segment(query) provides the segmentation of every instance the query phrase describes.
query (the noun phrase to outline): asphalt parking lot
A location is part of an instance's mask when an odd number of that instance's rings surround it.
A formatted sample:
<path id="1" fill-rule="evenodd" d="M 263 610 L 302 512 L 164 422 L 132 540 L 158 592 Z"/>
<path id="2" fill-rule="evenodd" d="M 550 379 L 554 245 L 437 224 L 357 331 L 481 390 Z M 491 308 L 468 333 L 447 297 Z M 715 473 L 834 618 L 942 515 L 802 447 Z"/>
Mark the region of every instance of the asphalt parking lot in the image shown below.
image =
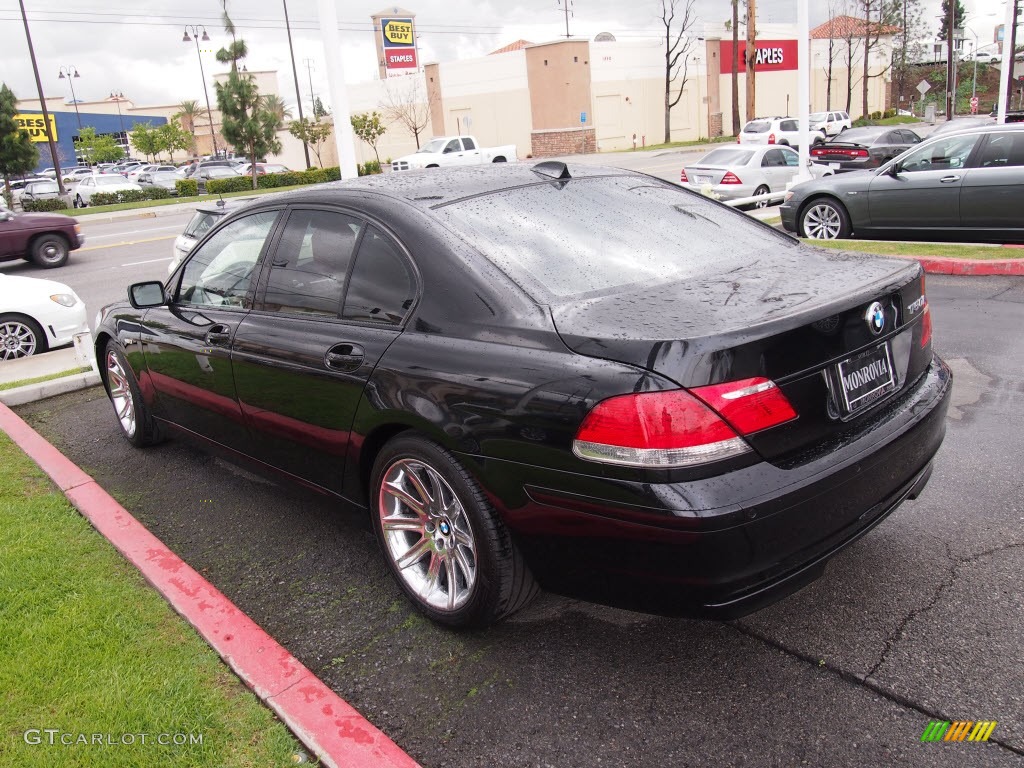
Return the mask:
<path id="1" fill-rule="evenodd" d="M 122 439 L 103 391 L 95 388 L 22 407 L 18 412 L 113 495 L 167 544 L 424 766 L 664 766 L 689 765 L 758 766 L 1020 766 L 1024 752 L 1024 604 L 1019 575 L 1024 569 L 1024 479 L 1017 465 L 1024 448 L 1020 419 L 1024 398 L 1024 279 L 928 277 L 937 349 L 955 369 L 954 405 L 931 483 L 921 498 L 900 508 L 884 524 L 833 560 L 824 578 L 776 606 L 731 624 L 668 619 L 621 611 L 547 595 L 509 621 L 486 631 L 457 634 L 437 628 L 414 613 L 392 581 L 367 527 L 336 503 L 209 454 L 182 438 L 139 452 Z M 999 721 L 988 743 L 921 743 L 921 735 L 931 719 Z"/>

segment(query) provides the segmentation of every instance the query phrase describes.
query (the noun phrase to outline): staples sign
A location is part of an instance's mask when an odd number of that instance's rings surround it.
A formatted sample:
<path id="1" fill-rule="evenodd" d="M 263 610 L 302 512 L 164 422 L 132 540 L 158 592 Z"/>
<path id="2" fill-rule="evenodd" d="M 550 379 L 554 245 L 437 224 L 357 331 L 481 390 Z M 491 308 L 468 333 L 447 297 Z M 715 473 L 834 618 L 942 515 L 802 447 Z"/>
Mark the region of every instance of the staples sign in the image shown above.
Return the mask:
<path id="1" fill-rule="evenodd" d="M 797 51 L 797 40 L 758 40 L 755 47 L 755 71 L 785 71 L 798 69 Z M 723 40 L 720 45 L 723 73 L 731 72 L 735 62 L 738 72 L 746 71 L 746 41 L 740 41 L 738 45 L 738 55 L 734 58 L 732 41 Z"/>
<path id="2" fill-rule="evenodd" d="M 396 69 L 417 68 L 416 53 L 416 48 L 393 48 L 385 51 L 385 65 L 387 70 Z"/>

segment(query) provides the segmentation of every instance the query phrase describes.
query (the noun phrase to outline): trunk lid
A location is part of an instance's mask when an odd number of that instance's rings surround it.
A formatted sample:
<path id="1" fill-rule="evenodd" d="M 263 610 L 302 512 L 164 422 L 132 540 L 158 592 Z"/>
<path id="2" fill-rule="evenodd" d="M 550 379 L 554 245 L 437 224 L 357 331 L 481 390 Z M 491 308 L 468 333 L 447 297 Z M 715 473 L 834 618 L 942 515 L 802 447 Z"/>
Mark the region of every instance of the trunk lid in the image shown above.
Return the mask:
<path id="1" fill-rule="evenodd" d="M 719 167 L 708 165 L 694 165 L 683 168 L 690 182 L 697 185 L 708 184 L 716 185 L 720 184 L 724 175 L 731 169 L 724 167 Z"/>
<path id="2" fill-rule="evenodd" d="M 719 272 L 710 268 L 700 275 L 631 292 L 585 299 L 550 307 L 554 323 L 565 344 L 579 354 L 627 363 L 656 372 L 687 388 L 757 377 L 769 378 L 778 385 L 798 414 L 797 420 L 750 436 L 747 441 L 766 459 L 780 463 L 799 461 L 801 455 L 863 421 L 875 410 L 872 400 L 847 404 L 842 396 L 843 381 L 880 367 L 893 370 L 893 390 L 868 396 L 886 400 L 923 373 L 931 358 L 930 346 L 920 346 L 923 280 L 918 263 L 823 251 L 807 247 L 767 255 L 741 267 Z M 885 320 L 882 332 L 873 333 L 866 316 L 875 301 L 881 305 Z M 855 386 L 848 398 L 861 396 Z"/>

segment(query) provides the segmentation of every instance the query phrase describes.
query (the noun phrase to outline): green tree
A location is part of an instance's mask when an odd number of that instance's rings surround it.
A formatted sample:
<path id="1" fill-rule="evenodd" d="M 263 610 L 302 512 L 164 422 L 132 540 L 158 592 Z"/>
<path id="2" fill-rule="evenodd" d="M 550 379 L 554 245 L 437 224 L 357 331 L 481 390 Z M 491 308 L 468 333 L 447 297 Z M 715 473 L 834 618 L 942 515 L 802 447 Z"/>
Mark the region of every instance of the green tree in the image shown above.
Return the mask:
<path id="1" fill-rule="evenodd" d="M 247 56 L 247 47 L 244 40 L 235 38 L 235 28 L 227 12 L 227 0 L 223 0 L 225 28 L 232 36 L 232 44 L 217 51 L 216 57 L 219 62 L 230 65 L 231 69 L 225 82 L 215 84 L 218 106 L 222 116 L 221 134 L 236 150 L 245 154 L 250 160 L 252 167 L 252 188 L 257 188 L 257 176 L 256 165 L 261 158 L 281 151 L 281 143 L 276 133 L 283 126 L 283 121 L 276 112 L 267 108 L 265 99 L 259 93 L 254 77 L 245 72 L 240 72 L 238 64 Z"/>
<path id="2" fill-rule="evenodd" d="M 176 121 L 170 121 L 158 127 L 155 131 L 158 141 L 159 152 L 168 152 L 169 159 L 173 162 L 173 153 L 178 150 L 191 151 L 195 138 Z"/>
<path id="3" fill-rule="evenodd" d="M 316 95 L 313 102 L 313 110 L 314 118 L 320 119 L 329 115 L 329 113 L 324 106 L 320 98 Z"/>
<path id="4" fill-rule="evenodd" d="M 196 132 L 196 118 L 207 115 L 205 109 L 201 108 L 196 100 L 184 100 L 179 105 L 179 110 L 173 117 L 178 120 L 183 128 L 190 133 L 192 138 L 190 146 L 188 148 L 192 155 L 196 154 L 195 138 Z"/>
<path id="5" fill-rule="evenodd" d="M 381 116 L 377 111 L 355 114 L 350 117 L 352 127 L 355 134 L 359 139 L 371 146 L 379 166 L 380 161 L 377 149 L 377 144 L 386 131 L 386 127 L 382 121 Z"/>
<path id="6" fill-rule="evenodd" d="M 323 168 L 319 146 L 333 134 L 333 124 L 304 118 L 292 122 L 289 127 L 289 132 L 296 138 L 308 145 L 316 155 L 318 163 Z"/>
<path id="7" fill-rule="evenodd" d="M 956 28 L 962 27 L 966 13 L 966 10 L 961 0 L 942 0 L 939 33 L 938 37 L 942 40 L 946 40 L 949 34 L 949 22 L 950 4 L 953 3 L 954 14 L 953 25 Z"/>
<path id="8" fill-rule="evenodd" d="M 130 134 L 130 139 L 131 145 L 149 159 L 154 159 L 158 151 L 160 151 L 160 138 L 156 131 L 150 123 L 136 123 Z"/>
<path id="9" fill-rule="evenodd" d="M 94 127 L 85 127 L 80 130 L 76 145 L 77 152 L 90 166 L 99 163 L 114 162 L 123 158 L 124 154 L 123 150 L 112 135 L 106 134 L 98 135 Z"/>
<path id="10" fill-rule="evenodd" d="M 287 118 L 291 118 L 292 114 L 290 109 L 280 97 L 276 95 L 266 95 L 262 97 L 263 101 L 262 107 L 275 114 L 282 123 Z"/>
<path id="11" fill-rule="evenodd" d="M 4 83 L 0 88 L 0 173 L 2 173 L 5 185 L 4 191 L 8 207 L 12 208 L 13 202 L 10 190 L 10 176 L 15 175 L 24 175 L 33 170 L 38 162 L 38 152 L 27 132 L 20 129 L 15 121 L 14 116 L 17 112 L 15 95 Z"/>

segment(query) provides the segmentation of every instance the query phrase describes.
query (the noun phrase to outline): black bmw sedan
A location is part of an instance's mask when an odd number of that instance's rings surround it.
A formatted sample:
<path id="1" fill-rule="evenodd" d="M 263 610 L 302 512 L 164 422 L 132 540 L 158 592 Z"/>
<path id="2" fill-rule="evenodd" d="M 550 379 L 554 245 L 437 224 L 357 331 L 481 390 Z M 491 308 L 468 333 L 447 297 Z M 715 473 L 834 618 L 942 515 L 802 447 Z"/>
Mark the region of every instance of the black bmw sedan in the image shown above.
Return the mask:
<path id="1" fill-rule="evenodd" d="M 828 559 L 922 491 L 943 437 L 951 374 L 933 351 L 924 277 L 918 263 L 818 251 L 703 196 L 637 172 L 546 162 L 363 178 L 265 198 L 234 212 L 205 236 L 167 281 L 132 285 L 129 301 L 104 308 L 95 338 L 104 378 L 122 435 L 140 448 L 179 432 L 343 500 L 366 513 L 397 583 L 421 612 L 444 624 L 479 627 L 524 607 L 540 587 L 624 607 L 680 615 L 733 618 L 782 598 L 820 575 Z"/>

